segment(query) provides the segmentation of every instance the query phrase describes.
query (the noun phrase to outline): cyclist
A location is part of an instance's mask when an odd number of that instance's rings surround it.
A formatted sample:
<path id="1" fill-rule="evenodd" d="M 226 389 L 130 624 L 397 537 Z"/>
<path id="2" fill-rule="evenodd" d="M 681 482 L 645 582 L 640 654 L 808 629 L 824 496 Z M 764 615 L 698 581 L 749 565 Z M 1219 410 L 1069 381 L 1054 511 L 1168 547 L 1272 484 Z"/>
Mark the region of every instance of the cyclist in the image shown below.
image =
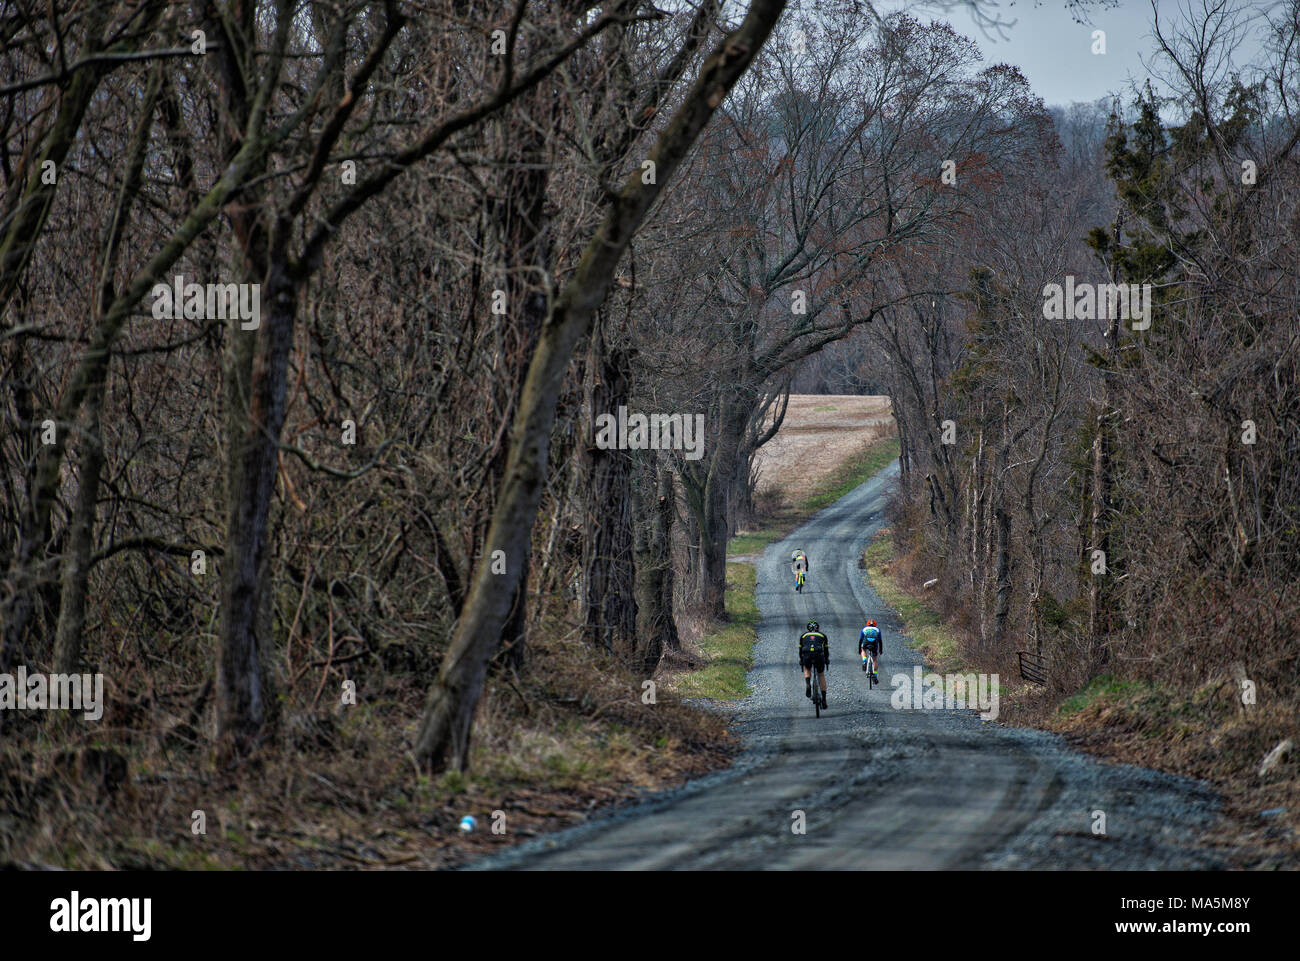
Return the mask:
<path id="1" fill-rule="evenodd" d="M 809 569 L 809 563 L 806 554 L 800 549 L 796 549 L 792 555 L 792 572 L 795 577 L 797 586 L 799 572 L 802 571 L 806 575 Z"/>
<path id="2" fill-rule="evenodd" d="M 875 675 L 878 669 L 878 658 L 883 649 L 883 636 L 874 619 L 868 619 L 860 634 L 859 643 L 859 650 L 862 660 L 862 670 Z"/>
<path id="3" fill-rule="evenodd" d="M 826 698 L 827 684 L 826 672 L 829 658 L 829 643 L 826 635 L 820 632 L 818 624 L 815 620 L 808 622 L 807 630 L 799 639 L 799 660 L 806 683 L 805 696 L 812 697 L 811 672 L 814 667 L 818 672 L 820 692 L 820 704 L 823 709 L 827 706 Z"/>

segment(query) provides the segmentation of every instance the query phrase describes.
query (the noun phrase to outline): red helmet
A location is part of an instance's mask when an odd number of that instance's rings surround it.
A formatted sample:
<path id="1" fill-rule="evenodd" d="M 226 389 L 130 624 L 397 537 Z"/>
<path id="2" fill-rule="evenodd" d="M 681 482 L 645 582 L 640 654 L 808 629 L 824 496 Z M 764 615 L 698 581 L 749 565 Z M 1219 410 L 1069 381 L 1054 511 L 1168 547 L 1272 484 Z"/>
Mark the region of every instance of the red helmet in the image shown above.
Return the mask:
<path id="1" fill-rule="evenodd" d="M 873 619 L 868 619 L 866 626 L 871 627 L 875 627 L 877 622 Z"/>

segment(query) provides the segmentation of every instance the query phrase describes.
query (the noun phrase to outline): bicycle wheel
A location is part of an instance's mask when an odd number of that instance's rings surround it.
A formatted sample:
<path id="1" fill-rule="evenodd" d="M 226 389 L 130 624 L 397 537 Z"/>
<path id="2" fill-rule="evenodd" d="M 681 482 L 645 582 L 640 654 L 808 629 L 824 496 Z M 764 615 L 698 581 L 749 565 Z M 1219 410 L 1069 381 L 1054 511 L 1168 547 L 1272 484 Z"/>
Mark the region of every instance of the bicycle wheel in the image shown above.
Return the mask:
<path id="1" fill-rule="evenodd" d="M 813 692 L 813 700 L 815 708 L 815 716 L 819 719 L 821 708 L 821 695 L 819 687 L 814 683 Z M 815 680 L 819 680 L 819 678 L 815 678 Z"/>

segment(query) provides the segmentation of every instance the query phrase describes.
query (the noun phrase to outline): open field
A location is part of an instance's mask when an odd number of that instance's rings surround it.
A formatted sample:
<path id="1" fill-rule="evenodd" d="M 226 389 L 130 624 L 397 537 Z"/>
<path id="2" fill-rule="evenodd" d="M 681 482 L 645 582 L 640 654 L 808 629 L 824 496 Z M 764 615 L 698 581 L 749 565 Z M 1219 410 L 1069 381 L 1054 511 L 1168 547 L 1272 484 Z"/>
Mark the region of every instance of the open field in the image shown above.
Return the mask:
<path id="1" fill-rule="evenodd" d="M 778 435 L 757 452 L 756 460 L 760 472 L 757 490 L 760 499 L 784 492 L 787 497 L 799 491 L 810 491 L 844 462 L 869 444 L 894 432 L 889 397 L 846 395 L 792 395 L 785 420 Z"/>

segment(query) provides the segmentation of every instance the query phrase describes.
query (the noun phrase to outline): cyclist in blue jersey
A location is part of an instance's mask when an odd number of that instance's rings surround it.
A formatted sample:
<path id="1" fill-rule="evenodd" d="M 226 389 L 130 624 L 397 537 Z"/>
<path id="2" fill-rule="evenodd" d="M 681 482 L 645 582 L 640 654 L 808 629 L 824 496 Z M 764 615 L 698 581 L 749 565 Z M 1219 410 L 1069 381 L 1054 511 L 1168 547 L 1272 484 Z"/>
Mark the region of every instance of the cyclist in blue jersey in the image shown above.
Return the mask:
<path id="1" fill-rule="evenodd" d="M 875 676 L 878 668 L 878 659 L 883 649 L 883 636 L 874 619 L 868 619 L 860 634 L 859 643 L 859 650 L 862 660 L 862 670 Z"/>

